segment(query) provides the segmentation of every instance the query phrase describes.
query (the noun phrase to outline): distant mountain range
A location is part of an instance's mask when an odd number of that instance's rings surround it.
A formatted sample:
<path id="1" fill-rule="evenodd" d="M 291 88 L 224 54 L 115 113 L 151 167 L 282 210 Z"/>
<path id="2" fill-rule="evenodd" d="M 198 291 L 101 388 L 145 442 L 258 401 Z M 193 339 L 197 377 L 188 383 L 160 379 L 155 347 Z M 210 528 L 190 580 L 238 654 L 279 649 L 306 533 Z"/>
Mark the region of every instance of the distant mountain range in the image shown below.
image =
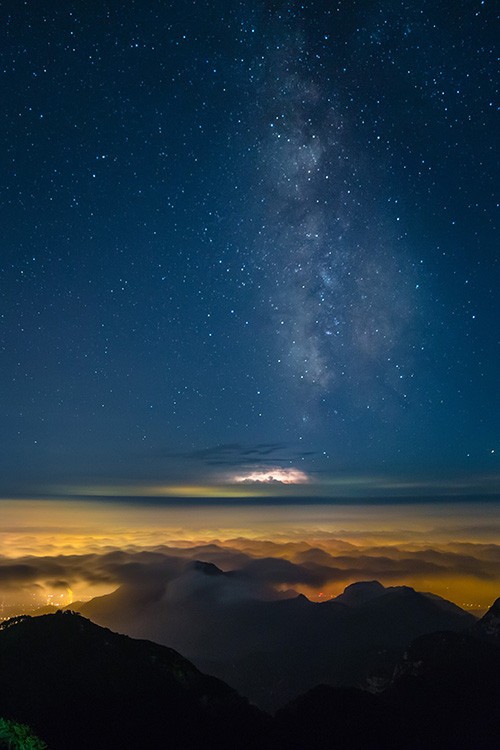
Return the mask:
<path id="1" fill-rule="evenodd" d="M 274 719 L 252 706 L 221 681 L 203 674 L 171 648 L 113 633 L 72 612 L 11 619 L 0 628 L 0 717 L 30 725 L 51 750 L 141 750 L 154 747 L 176 750 L 246 749 L 251 750 L 355 750 L 452 750 L 484 750 L 500 746 L 500 626 L 500 599 L 488 613 L 461 632 L 443 631 L 420 636 L 406 648 L 386 688 L 377 695 L 354 688 L 318 686 L 282 708 Z M 360 608 L 387 595 L 369 597 L 378 587 L 371 585 L 345 592 Z M 412 593 L 401 594 L 414 602 Z M 307 606 L 301 597 L 298 606 Z"/>
<path id="2" fill-rule="evenodd" d="M 224 572 L 211 563 L 194 562 L 184 577 L 176 582 L 175 595 L 158 585 L 122 586 L 112 594 L 73 606 L 96 623 L 134 637 L 145 638 L 174 648 L 184 654 L 202 670 L 221 678 L 264 710 L 273 711 L 319 683 L 380 689 L 386 685 L 392 674 L 394 665 L 409 642 L 419 636 L 439 630 L 461 631 L 474 623 L 475 618 L 450 602 L 431 594 L 423 594 L 404 586 L 386 588 L 376 581 L 354 583 L 333 600 L 315 604 L 302 595 L 275 600 L 263 600 L 242 594 L 238 576 Z"/>

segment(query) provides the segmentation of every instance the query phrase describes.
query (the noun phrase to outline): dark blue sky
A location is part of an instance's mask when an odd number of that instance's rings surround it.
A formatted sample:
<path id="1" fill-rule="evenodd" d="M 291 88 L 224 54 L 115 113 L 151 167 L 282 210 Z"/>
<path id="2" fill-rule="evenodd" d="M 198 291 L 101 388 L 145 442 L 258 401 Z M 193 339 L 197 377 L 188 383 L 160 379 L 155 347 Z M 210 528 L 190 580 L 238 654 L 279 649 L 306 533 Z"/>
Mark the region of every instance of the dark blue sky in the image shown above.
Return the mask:
<path id="1" fill-rule="evenodd" d="M 443 484 L 459 493 L 493 488 L 498 471 L 498 290 L 500 281 L 495 220 L 496 158 L 493 3 L 476 1 L 214 2 L 131 2 L 6 2 L 1 10 L 1 251 L 0 492 L 24 494 L 66 487 L 218 484 L 280 468 L 300 469 L 314 485 L 329 486 L 355 478 L 387 477 L 413 488 Z"/>

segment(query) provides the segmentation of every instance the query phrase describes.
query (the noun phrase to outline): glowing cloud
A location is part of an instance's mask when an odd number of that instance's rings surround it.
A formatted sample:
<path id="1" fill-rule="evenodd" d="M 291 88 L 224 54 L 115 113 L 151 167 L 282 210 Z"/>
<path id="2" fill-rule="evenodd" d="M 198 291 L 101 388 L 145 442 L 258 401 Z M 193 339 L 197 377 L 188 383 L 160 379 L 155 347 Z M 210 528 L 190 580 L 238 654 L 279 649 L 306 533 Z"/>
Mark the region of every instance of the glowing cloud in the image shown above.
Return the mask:
<path id="1" fill-rule="evenodd" d="M 277 467 L 273 468 L 259 469 L 232 476 L 229 481 L 250 484 L 303 484 L 308 482 L 309 478 L 305 472 L 295 468 L 286 468 Z"/>

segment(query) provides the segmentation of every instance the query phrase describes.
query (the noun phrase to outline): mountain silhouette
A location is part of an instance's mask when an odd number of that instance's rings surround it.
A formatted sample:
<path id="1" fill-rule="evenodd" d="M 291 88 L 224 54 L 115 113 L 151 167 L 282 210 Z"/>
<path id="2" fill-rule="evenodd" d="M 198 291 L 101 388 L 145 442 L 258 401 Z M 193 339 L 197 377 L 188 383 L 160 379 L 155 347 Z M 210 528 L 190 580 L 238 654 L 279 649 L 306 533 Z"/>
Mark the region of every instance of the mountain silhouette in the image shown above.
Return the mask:
<path id="1" fill-rule="evenodd" d="M 414 747 L 436 748 L 451 747 L 469 750 L 498 747 L 500 739 L 500 650 L 497 645 L 474 637 L 470 630 L 466 633 L 444 632 L 433 633 L 418 638 L 411 644 L 396 668 L 392 683 L 384 694 L 384 701 L 401 717 L 403 726 L 412 726 Z"/>
<path id="2" fill-rule="evenodd" d="M 470 633 L 476 637 L 482 639 L 487 640 L 500 646 L 500 598 L 498 598 L 482 618 L 470 628 Z"/>
<path id="3" fill-rule="evenodd" d="M 339 747 L 343 750 L 358 750 L 366 748 L 373 750 L 489 750 L 500 745 L 500 648 L 493 638 L 484 638 L 481 627 L 474 625 L 464 632 L 442 631 L 421 636 L 411 643 L 396 666 L 392 679 L 385 690 L 375 695 L 353 688 L 339 688 L 321 685 L 302 695 L 277 712 L 274 729 L 276 742 L 289 750 L 300 750 L 305 747 L 323 750 Z M 477 625 L 489 626 L 498 616 L 498 600 Z"/>
<path id="4" fill-rule="evenodd" d="M 199 668 L 222 679 L 263 709 L 273 711 L 319 683 L 358 686 L 385 684 L 391 676 L 394 665 L 409 642 L 420 635 L 438 630 L 463 630 L 475 622 L 475 618 L 450 602 L 433 595 L 420 593 L 409 587 L 385 587 L 376 581 L 356 583 L 350 586 L 338 598 L 315 604 L 303 596 L 274 600 L 265 600 L 246 595 L 244 583 L 237 573 L 223 572 L 214 565 L 199 561 L 192 564 L 186 574 L 177 580 L 175 591 L 156 582 L 149 587 L 126 584 L 107 596 L 96 598 L 79 607 L 80 612 L 95 622 L 135 637 L 144 638 L 170 646 L 187 656 Z"/>
<path id="5" fill-rule="evenodd" d="M 0 716 L 27 724 L 48 743 L 50 750 L 127 748 L 164 747 L 184 749 L 254 747 L 258 744 L 266 718 L 224 683 L 201 673 L 189 662 L 172 649 L 111 632 L 74 613 L 59 613 L 37 617 L 13 618 L 0 628 Z"/>
<path id="6" fill-rule="evenodd" d="M 0 626 L 0 717 L 29 725 L 50 749 L 142 750 L 147 747 L 164 747 L 173 750 L 241 749 L 246 750 L 452 750 L 486 750 L 500 745 L 500 648 L 489 632 L 486 638 L 479 625 L 490 627 L 498 613 L 498 602 L 483 618 L 462 632 L 442 631 L 420 636 L 406 648 L 387 687 L 376 695 L 356 688 L 318 685 L 280 709 L 274 719 L 262 713 L 220 680 L 203 674 L 176 651 L 156 644 L 119 635 L 94 624 L 82 616 L 70 612 L 36 617 L 20 616 Z M 311 604 L 302 596 L 298 603 L 306 611 Z M 402 593 L 404 599 L 414 601 L 410 590 Z"/>

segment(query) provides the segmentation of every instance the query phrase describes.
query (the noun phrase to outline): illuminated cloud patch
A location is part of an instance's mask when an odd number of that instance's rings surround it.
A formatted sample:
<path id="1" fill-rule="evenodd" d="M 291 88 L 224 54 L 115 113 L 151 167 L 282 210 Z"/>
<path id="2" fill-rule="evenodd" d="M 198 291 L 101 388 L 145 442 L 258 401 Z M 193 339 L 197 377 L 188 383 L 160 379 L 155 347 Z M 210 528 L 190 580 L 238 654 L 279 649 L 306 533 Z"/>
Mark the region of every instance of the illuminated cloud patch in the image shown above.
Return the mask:
<path id="1" fill-rule="evenodd" d="M 257 469 L 243 472 L 233 475 L 230 479 L 231 482 L 250 484 L 303 484 L 308 482 L 309 478 L 305 472 L 295 468 L 289 468 L 273 467 L 275 468 Z"/>

